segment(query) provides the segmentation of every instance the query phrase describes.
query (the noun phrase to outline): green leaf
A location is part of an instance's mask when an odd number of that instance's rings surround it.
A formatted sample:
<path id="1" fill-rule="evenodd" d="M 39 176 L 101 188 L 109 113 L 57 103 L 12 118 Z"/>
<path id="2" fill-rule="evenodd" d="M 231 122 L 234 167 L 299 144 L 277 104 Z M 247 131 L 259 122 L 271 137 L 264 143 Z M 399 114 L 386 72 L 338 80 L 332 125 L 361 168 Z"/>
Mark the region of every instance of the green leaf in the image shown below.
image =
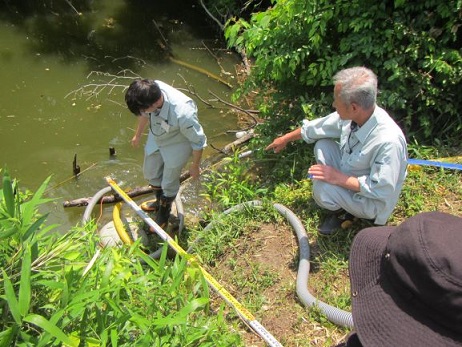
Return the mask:
<path id="1" fill-rule="evenodd" d="M 13 286 L 9 277 L 6 272 L 2 269 L 4 284 L 4 288 L 8 306 L 13 317 L 16 323 L 20 326 L 22 323 L 18 300 L 17 300 Z"/>
<path id="2" fill-rule="evenodd" d="M 108 285 L 110 282 L 111 277 L 114 266 L 114 260 L 112 257 L 107 261 L 105 270 L 102 277 L 102 281 L 101 281 L 104 286 Z"/>
<path id="3" fill-rule="evenodd" d="M 48 216 L 48 214 L 45 214 L 35 221 L 27 230 L 24 234 L 23 237 L 23 241 L 27 240 L 33 235 L 35 231 L 39 229 Z"/>
<path id="4" fill-rule="evenodd" d="M 36 314 L 32 314 L 25 317 L 23 321 L 33 324 L 42 329 L 51 335 L 56 339 L 71 347 L 79 347 L 79 342 L 67 335 L 58 327 L 52 323 L 42 316 Z"/>
<path id="5" fill-rule="evenodd" d="M 192 300 L 184 307 L 183 307 L 179 313 L 179 315 L 184 316 L 188 315 L 203 307 L 207 305 L 209 301 L 207 298 L 198 298 Z"/>
<path id="6" fill-rule="evenodd" d="M 13 326 L 1 332 L 0 333 L 0 346 L 12 346 L 12 343 L 15 336 L 18 330 L 18 328 L 17 326 Z"/>
<path id="7" fill-rule="evenodd" d="M 111 346 L 116 347 L 118 346 L 118 331 L 114 329 L 111 329 L 110 336 L 111 342 Z"/>
<path id="8" fill-rule="evenodd" d="M 26 225 L 32 223 L 33 218 L 38 206 L 48 202 L 53 201 L 53 199 L 46 199 L 42 198 L 49 181 L 52 177 L 48 177 L 41 185 L 30 200 L 26 202 L 21 205 L 23 224 Z"/>
<path id="9" fill-rule="evenodd" d="M 17 233 L 18 229 L 15 227 L 11 227 L 11 228 L 3 232 L 0 232 L 0 240 L 9 238 L 10 237 L 16 233 Z"/>
<path id="10" fill-rule="evenodd" d="M 19 310 L 22 317 L 24 317 L 28 312 L 30 307 L 31 295 L 31 252 L 30 248 L 26 248 L 22 260 L 21 275 L 19 291 Z"/>

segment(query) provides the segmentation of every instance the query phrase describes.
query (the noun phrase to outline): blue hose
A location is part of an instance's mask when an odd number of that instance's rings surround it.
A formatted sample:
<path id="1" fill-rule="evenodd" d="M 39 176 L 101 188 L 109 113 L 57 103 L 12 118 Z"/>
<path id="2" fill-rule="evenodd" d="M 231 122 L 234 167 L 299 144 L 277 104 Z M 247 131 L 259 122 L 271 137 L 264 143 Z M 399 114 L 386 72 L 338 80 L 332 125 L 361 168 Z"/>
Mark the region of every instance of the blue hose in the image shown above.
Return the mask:
<path id="1" fill-rule="evenodd" d="M 449 169 L 462 170 L 462 164 L 455 163 L 451 163 L 439 161 L 416 159 L 409 158 L 407 162 L 411 165 L 427 166 L 431 166 L 444 168 Z M 237 158 L 242 159 L 248 157 L 253 154 L 256 150 L 260 150 L 261 149 L 258 149 L 254 150 L 249 150 L 239 154 Z"/>
<path id="2" fill-rule="evenodd" d="M 432 166 L 444 168 L 449 169 L 462 170 L 462 164 L 452 163 L 428 160 L 414 159 L 408 159 L 408 164 L 413 165 L 428 166 Z"/>

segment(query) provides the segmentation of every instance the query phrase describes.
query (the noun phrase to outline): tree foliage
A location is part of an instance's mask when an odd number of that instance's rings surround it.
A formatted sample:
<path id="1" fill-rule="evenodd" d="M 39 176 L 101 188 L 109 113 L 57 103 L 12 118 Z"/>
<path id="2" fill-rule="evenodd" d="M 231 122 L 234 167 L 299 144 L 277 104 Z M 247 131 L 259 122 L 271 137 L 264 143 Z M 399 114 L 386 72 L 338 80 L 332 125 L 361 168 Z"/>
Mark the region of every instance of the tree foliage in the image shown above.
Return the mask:
<path id="1" fill-rule="evenodd" d="M 259 90 L 261 108 L 271 121 L 270 132 L 296 125 L 304 117 L 322 116 L 331 111 L 332 77 L 341 68 L 359 65 L 370 67 L 379 76 L 379 103 L 386 108 L 401 125 L 408 136 L 429 143 L 457 143 L 462 126 L 462 106 L 461 91 L 462 65 L 461 48 L 462 0 L 445 1 L 429 0 L 416 2 L 383 0 L 379 1 L 365 0 L 274 0 L 274 6 L 263 12 L 254 13 L 249 20 L 235 18 L 228 22 L 225 35 L 229 45 L 243 49 L 255 60 L 251 75 L 240 92 Z M 290 107 L 290 115 L 280 115 Z"/>

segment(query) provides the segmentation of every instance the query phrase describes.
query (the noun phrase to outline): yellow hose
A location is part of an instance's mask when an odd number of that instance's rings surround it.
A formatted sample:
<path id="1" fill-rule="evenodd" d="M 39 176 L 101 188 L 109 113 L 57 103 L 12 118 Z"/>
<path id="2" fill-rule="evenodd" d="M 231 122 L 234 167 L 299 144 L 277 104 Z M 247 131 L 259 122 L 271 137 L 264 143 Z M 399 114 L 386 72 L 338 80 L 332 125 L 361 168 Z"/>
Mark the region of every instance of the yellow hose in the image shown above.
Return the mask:
<path id="1" fill-rule="evenodd" d="M 126 231 L 124 224 L 121 219 L 120 217 L 122 205 L 122 202 L 118 202 L 114 207 L 113 212 L 112 218 L 113 216 L 113 222 L 116 230 L 122 242 L 129 245 L 133 244 L 133 241 L 129 234 Z"/>

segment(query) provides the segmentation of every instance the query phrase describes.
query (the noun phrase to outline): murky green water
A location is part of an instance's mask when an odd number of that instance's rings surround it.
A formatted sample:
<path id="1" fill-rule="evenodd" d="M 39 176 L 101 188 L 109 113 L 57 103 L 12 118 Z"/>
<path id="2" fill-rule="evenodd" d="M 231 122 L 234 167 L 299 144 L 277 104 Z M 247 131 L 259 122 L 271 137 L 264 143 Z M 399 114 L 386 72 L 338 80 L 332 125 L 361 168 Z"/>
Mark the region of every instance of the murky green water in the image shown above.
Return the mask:
<path id="1" fill-rule="evenodd" d="M 86 34 L 88 40 L 101 40 L 109 38 L 120 46 L 114 51 L 118 56 L 86 55 L 79 51 L 79 43 L 68 44 L 69 37 L 55 41 L 58 46 L 53 47 L 53 40 L 41 39 L 39 35 L 32 35 L 24 24 L 16 24 L 7 18 L 0 20 L 0 61 L 1 67 L 0 102 L 0 167 L 7 166 L 12 176 L 19 179 L 21 188 L 35 190 L 47 177 L 52 176 L 47 194 L 57 200 L 46 208 L 52 212 L 48 221 L 59 223 L 61 230 L 66 230 L 80 221 L 84 208 L 62 208 L 62 201 L 91 196 L 106 185 L 104 177 L 110 174 L 126 188 L 145 184 L 142 174 L 143 148 L 134 149 L 129 144 L 137 119 L 125 108 L 123 88 L 132 80 L 91 74 L 91 71 L 110 71 L 113 76 L 123 70 L 136 68 L 136 75 L 162 80 L 179 88 L 192 90 L 205 100 L 213 99 L 209 90 L 228 102 L 232 89 L 201 73 L 164 59 L 160 63 L 153 53 L 152 60 L 139 58 L 133 54 L 139 51 L 140 44 L 137 39 L 145 40 L 145 36 L 132 33 L 133 48 L 126 39 L 117 42 L 117 33 L 110 33 L 119 29 L 114 11 L 119 11 L 124 2 L 106 0 L 97 13 L 100 24 Z M 215 57 L 206 49 L 201 38 L 193 35 L 188 27 L 179 21 L 170 20 L 167 35 L 175 59 L 203 68 L 233 83 L 232 77 L 222 73 L 222 68 L 233 75 L 237 56 L 214 50 Z M 234 140 L 233 135 L 224 132 L 236 128 L 236 115 L 224 109 L 209 107 L 195 96 L 191 95 L 198 103 L 200 119 L 212 145 L 219 148 Z M 99 84 L 112 82 L 121 85 L 112 88 L 107 88 L 92 96 L 73 93 L 83 86 L 94 83 Z M 77 179 L 73 177 L 72 164 L 75 154 L 82 173 Z M 109 147 L 115 147 L 116 157 L 109 157 Z M 101 24 L 106 35 L 97 36 Z M 205 155 L 211 155 L 215 151 L 209 146 Z M 212 103 L 219 108 L 224 104 Z M 88 85 L 84 91 L 92 89 Z"/>

